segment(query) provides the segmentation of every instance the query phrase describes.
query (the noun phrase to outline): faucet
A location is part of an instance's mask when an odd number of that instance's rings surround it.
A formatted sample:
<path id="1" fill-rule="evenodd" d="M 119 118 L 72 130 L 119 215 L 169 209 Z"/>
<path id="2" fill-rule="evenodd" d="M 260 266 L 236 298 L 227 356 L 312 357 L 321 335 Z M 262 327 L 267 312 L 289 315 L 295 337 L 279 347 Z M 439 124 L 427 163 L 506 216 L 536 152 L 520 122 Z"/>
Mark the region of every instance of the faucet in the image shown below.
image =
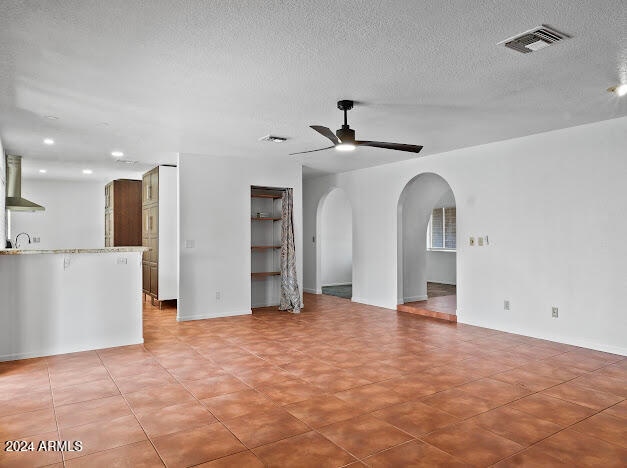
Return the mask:
<path id="1" fill-rule="evenodd" d="M 21 235 L 25 235 L 28 237 L 28 241 L 29 245 L 31 242 L 31 238 L 29 234 L 25 232 L 22 232 L 18 234 L 15 239 L 15 248 L 18 249 L 19 247 L 18 240 Z"/>

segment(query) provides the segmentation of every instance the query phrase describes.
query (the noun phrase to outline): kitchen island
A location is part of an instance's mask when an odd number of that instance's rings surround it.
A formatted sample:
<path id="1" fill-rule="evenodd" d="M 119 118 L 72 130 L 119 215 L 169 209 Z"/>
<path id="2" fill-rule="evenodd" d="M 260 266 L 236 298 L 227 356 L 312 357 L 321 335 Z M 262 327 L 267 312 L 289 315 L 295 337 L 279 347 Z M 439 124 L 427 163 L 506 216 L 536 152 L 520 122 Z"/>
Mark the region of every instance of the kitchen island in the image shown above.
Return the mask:
<path id="1" fill-rule="evenodd" d="M 142 318 L 142 252 L 149 249 L 142 247 L 112 247 L 110 248 L 42 250 L 20 250 L 14 249 L 0 250 L 0 361 L 44 356 L 134 344 L 143 343 Z"/>

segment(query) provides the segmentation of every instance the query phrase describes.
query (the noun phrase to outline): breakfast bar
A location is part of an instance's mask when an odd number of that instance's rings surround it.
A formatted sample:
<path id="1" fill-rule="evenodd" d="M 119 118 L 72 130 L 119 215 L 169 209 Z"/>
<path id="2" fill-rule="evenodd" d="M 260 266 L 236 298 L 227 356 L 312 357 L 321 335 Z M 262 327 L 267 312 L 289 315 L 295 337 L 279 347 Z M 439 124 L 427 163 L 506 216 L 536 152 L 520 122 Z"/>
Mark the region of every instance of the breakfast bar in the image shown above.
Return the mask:
<path id="1" fill-rule="evenodd" d="M 29 250 L 8 249 L 0 251 L 0 361 L 4 361 L 52 355 L 142 343 L 142 252 L 149 249 L 142 247 L 111 247 L 91 249 Z"/>

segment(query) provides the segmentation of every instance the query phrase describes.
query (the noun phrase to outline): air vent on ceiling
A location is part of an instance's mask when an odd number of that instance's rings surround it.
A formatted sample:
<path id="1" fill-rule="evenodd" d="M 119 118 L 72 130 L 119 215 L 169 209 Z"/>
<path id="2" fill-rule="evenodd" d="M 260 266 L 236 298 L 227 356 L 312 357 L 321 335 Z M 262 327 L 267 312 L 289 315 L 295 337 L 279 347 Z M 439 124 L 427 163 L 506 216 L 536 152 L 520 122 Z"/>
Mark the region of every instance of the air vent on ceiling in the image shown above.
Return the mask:
<path id="1" fill-rule="evenodd" d="M 132 165 L 137 163 L 137 161 L 131 160 L 122 160 L 119 159 L 115 161 L 119 164 Z"/>
<path id="2" fill-rule="evenodd" d="M 571 37 L 563 33 L 557 31 L 545 25 L 542 25 L 507 39 L 498 43 L 498 45 L 503 44 L 509 48 L 522 53 L 530 53 L 542 49 L 562 40 Z"/>
<path id="3" fill-rule="evenodd" d="M 258 141 L 264 141 L 269 142 L 280 143 L 284 142 L 288 139 L 284 137 L 275 136 L 270 134 L 260 138 L 259 139 Z"/>

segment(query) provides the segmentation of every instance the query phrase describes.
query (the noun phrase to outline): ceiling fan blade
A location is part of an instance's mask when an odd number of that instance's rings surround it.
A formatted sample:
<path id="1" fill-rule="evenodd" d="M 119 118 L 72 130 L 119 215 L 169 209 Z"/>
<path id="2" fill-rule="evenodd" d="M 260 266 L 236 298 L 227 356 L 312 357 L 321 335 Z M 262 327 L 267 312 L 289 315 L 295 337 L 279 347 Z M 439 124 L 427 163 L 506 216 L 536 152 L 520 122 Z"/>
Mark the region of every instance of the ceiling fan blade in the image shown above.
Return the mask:
<path id="1" fill-rule="evenodd" d="M 358 146 L 367 146 L 388 149 L 410 152 L 418 153 L 422 150 L 423 146 L 417 145 L 405 144 L 384 142 L 368 141 L 357 141 L 354 143 Z"/>
<path id="2" fill-rule="evenodd" d="M 340 143 L 339 139 L 336 136 L 329 128 L 323 126 L 313 125 L 309 127 L 311 128 L 324 136 L 329 139 L 336 145 Z"/>
<path id="3" fill-rule="evenodd" d="M 296 155 L 301 154 L 314 152 L 326 150 L 330 149 L 335 147 L 336 146 L 332 146 L 328 147 L 312 150 L 300 152 L 295 153 L 291 153 L 288 155 Z"/>

